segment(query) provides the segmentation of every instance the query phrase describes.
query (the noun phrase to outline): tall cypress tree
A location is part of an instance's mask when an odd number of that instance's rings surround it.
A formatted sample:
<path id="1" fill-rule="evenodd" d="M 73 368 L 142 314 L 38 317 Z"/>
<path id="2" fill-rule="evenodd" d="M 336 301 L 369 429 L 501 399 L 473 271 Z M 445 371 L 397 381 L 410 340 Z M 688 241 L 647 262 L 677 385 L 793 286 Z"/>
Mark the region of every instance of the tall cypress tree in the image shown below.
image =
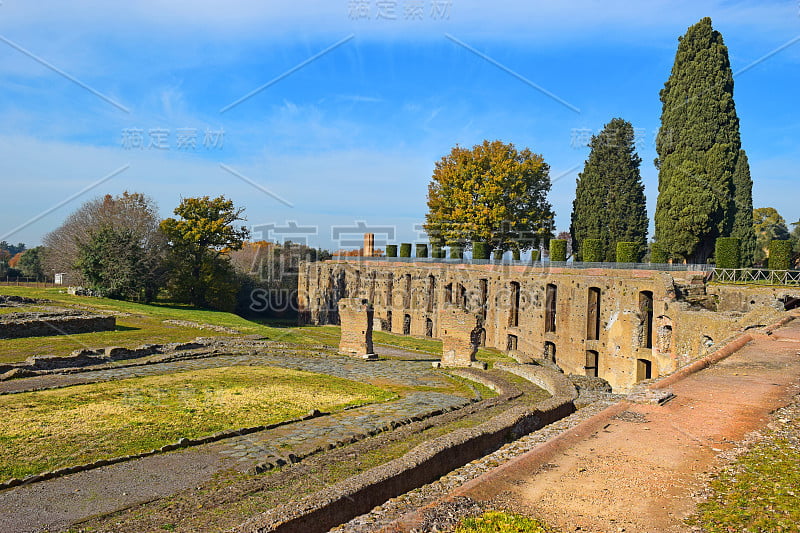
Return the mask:
<path id="1" fill-rule="evenodd" d="M 571 232 L 573 239 L 573 248 L 581 258 L 581 244 L 586 239 L 599 239 L 603 241 L 603 253 L 606 261 L 615 261 L 616 242 L 639 242 L 643 249 L 646 244 L 648 223 L 644 191 L 639 169 L 641 159 L 635 151 L 633 126 L 622 118 L 613 118 L 598 135 L 593 136 L 589 145 L 591 150 L 583 171 L 578 178 L 571 220 Z"/>
<path id="2" fill-rule="evenodd" d="M 740 150 L 733 175 L 733 184 L 734 192 L 733 196 L 734 210 L 733 224 L 730 236 L 740 239 L 742 266 L 748 267 L 754 265 L 757 246 L 752 214 L 753 210 L 752 191 L 753 182 L 751 178 L 748 159 L 744 150 Z"/>
<path id="3" fill-rule="evenodd" d="M 692 27 L 680 39 L 671 74 L 660 94 L 662 105 L 661 126 L 656 144 L 658 155 L 656 165 L 659 170 L 659 193 L 655 216 L 655 239 L 671 256 L 702 264 L 713 253 L 715 238 L 731 234 L 734 225 L 735 211 L 733 176 L 740 147 L 739 123 L 733 99 L 733 78 L 727 50 L 720 33 L 712 29 L 711 18 L 704 18 Z"/>

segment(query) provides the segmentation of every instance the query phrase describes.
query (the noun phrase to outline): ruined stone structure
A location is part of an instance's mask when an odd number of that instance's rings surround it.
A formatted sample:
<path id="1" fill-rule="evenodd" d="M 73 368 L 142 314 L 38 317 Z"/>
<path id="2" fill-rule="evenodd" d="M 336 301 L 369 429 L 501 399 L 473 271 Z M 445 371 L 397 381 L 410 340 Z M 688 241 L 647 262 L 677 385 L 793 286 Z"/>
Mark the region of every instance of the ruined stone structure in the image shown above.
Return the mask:
<path id="1" fill-rule="evenodd" d="M 442 349 L 443 353 L 440 365 L 446 367 L 484 367 L 476 360 L 475 355 L 481 342 L 482 320 L 481 315 L 454 304 L 447 304 L 440 314 L 440 335 L 443 344 Z"/>
<path id="2" fill-rule="evenodd" d="M 61 313 L 11 313 L 4 315 L 0 315 L 0 339 L 22 338 L 38 336 L 66 335 L 105 331 L 114 331 L 116 326 L 116 320 L 114 316 L 83 314 L 77 313 L 73 314 Z"/>
<path id="3" fill-rule="evenodd" d="M 376 358 L 373 348 L 372 336 L 373 314 L 373 308 L 368 300 L 359 298 L 343 298 L 338 301 L 338 310 L 341 326 L 341 336 L 339 348 L 340 353 L 359 356 L 370 359 Z"/>
<path id="4" fill-rule="evenodd" d="M 336 305 L 343 298 L 362 298 L 374 305 L 374 323 L 382 330 L 405 335 L 440 338 L 448 342 L 457 338 L 461 346 L 474 336 L 478 344 L 506 351 L 522 363 L 548 359 L 567 373 L 602 377 L 617 391 L 624 392 L 640 381 L 668 374 L 747 328 L 770 324 L 782 316 L 784 291 L 777 289 L 705 284 L 702 272 L 665 272 L 646 270 L 543 268 L 518 266 L 335 260 L 301 265 L 298 290 L 301 321 L 316 324 L 336 324 L 346 319 Z M 454 329 L 456 315 L 443 312 L 452 305 L 476 316 L 476 323 L 466 319 Z M 798 299 L 800 289 L 788 290 Z"/>

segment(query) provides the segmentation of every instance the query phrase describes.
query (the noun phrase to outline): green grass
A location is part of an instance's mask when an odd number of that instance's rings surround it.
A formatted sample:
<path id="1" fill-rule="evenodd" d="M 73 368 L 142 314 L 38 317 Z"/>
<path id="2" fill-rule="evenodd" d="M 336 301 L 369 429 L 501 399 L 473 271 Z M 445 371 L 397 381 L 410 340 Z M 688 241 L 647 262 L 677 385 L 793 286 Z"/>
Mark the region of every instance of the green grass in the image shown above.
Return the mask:
<path id="1" fill-rule="evenodd" d="M 338 410 L 350 406 L 388 400 L 395 396 L 391 393 L 370 385 L 313 373 L 267 367 L 248 366 L 207 369 L 70 387 L 61 389 L 0 396 L 0 479 L 19 477 L 57 468 L 142 452 L 173 442 L 182 437 L 195 438 L 223 430 L 278 422 L 304 415 L 314 408 L 324 411 Z"/>
<path id="2" fill-rule="evenodd" d="M 518 514 L 514 514 L 500 511 L 489 511 L 479 516 L 465 519 L 456 527 L 455 533 L 548 533 L 549 530 L 544 527 L 540 522 Z"/>
<path id="3" fill-rule="evenodd" d="M 727 533 L 732 531 L 771 532 L 800 532 L 800 506 L 797 501 L 800 496 L 800 450 L 797 445 L 781 437 L 760 443 L 740 457 L 733 466 L 722 473 L 711 485 L 714 494 L 705 502 L 699 505 L 698 515 L 689 520 L 690 524 L 701 526 L 708 533 Z"/>

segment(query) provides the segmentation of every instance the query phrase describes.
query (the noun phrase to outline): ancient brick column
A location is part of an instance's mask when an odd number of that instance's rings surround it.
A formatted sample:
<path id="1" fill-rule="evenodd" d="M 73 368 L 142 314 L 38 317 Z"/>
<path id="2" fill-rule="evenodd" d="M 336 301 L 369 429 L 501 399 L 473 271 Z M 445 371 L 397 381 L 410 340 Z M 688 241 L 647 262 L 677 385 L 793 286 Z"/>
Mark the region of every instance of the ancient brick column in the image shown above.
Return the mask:
<path id="1" fill-rule="evenodd" d="M 363 257 L 374 257 L 374 233 L 364 233 Z"/>
<path id="2" fill-rule="evenodd" d="M 339 352 L 344 354 L 360 356 L 366 359 L 378 359 L 373 350 L 372 334 L 373 314 L 373 308 L 368 300 L 359 298 L 344 298 L 339 300 L 338 307 L 341 326 L 341 334 Z"/>
<path id="3" fill-rule="evenodd" d="M 439 319 L 441 336 L 443 344 L 443 353 L 442 360 L 435 366 L 450 367 L 472 367 L 485 368 L 485 363 L 478 362 L 475 357 L 478 347 L 481 329 L 481 319 L 479 315 L 465 310 L 460 306 L 450 305 L 440 311 Z"/>

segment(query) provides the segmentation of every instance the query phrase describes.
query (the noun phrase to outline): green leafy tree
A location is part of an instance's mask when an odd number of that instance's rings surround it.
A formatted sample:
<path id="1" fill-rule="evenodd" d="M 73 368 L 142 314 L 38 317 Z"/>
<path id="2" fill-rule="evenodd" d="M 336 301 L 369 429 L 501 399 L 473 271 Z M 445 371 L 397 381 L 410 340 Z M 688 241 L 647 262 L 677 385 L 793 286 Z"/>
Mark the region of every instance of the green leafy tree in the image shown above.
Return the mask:
<path id="1" fill-rule="evenodd" d="M 633 126 L 622 118 L 614 118 L 606 125 L 600 134 L 593 136 L 590 143 L 591 151 L 585 164 L 583 172 L 579 174 L 571 219 L 572 249 L 582 259 L 582 242 L 587 239 L 601 240 L 602 260 L 614 262 L 616 254 L 616 242 L 638 242 L 643 250 L 647 242 L 648 223 L 644 190 L 639 168 L 641 160 L 635 150 Z"/>
<path id="2" fill-rule="evenodd" d="M 552 235 L 554 227 L 554 215 L 546 194 L 550 189 L 549 167 L 541 156 L 533 153 L 528 149 L 518 150 L 511 144 L 485 141 L 468 149 L 457 146 L 437 163 L 429 187 L 425 229 L 432 242 L 465 248 L 472 242 L 485 242 L 493 249 L 506 251 L 512 249 L 526 250 L 547 241 Z"/>
<path id="3" fill-rule="evenodd" d="M 45 248 L 40 246 L 25 251 L 20 257 L 16 266 L 22 273 L 25 277 L 33 277 L 37 279 L 45 279 L 45 272 L 43 263 Z"/>
<path id="4" fill-rule="evenodd" d="M 740 258 L 742 266 L 749 267 L 755 262 L 757 249 L 756 234 L 754 230 L 752 214 L 753 210 L 752 191 L 753 182 L 751 177 L 748 159 L 744 150 L 740 150 L 733 175 L 734 199 L 734 210 L 733 225 L 730 236 L 740 240 Z"/>
<path id="5" fill-rule="evenodd" d="M 170 293 L 176 300 L 185 301 L 197 306 L 231 309 L 235 306 L 238 289 L 229 256 L 230 252 L 241 249 L 249 234 L 247 228 L 234 226 L 235 222 L 242 220 L 243 209 L 234 207 L 234 203 L 223 196 L 211 199 L 206 196 L 195 198 L 184 198 L 174 212 L 179 218 L 169 218 L 162 221 L 160 227 L 171 247 L 170 260 L 171 275 Z"/>
<path id="6" fill-rule="evenodd" d="M 19 243 L 16 245 L 12 245 L 6 241 L 0 241 L 0 250 L 6 250 L 9 254 L 12 257 L 17 254 L 26 250 L 26 245 L 23 243 Z"/>
<path id="7" fill-rule="evenodd" d="M 759 208 L 753 210 L 753 225 L 757 246 L 755 254 L 755 262 L 759 264 L 763 264 L 768 256 L 770 240 L 790 240 L 791 238 L 785 219 L 779 214 L 777 210 L 771 207 Z"/>
<path id="8" fill-rule="evenodd" d="M 109 298 L 139 301 L 151 301 L 156 297 L 163 272 L 162 257 L 148 255 L 149 250 L 142 245 L 141 237 L 131 227 L 115 227 L 111 225 L 104 225 L 90 233 L 90 239 L 86 242 L 79 244 L 77 266 L 90 288 Z"/>
<path id="9" fill-rule="evenodd" d="M 656 142 L 658 157 L 655 162 L 659 172 L 659 192 L 655 216 L 655 239 L 669 255 L 695 263 L 704 263 L 713 252 L 716 237 L 730 235 L 734 227 L 737 201 L 747 202 L 749 184 L 745 178 L 744 164 L 740 165 L 741 184 L 735 188 L 734 176 L 741 145 L 738 120 L 733 98 L 733 76 L 726 47 L 721 34 L 713 29 L 710 18 L 704 18 L 690 28 L 680 40 L 671 74 L 660 94 L 662 105 L 661 125 Z"/>

